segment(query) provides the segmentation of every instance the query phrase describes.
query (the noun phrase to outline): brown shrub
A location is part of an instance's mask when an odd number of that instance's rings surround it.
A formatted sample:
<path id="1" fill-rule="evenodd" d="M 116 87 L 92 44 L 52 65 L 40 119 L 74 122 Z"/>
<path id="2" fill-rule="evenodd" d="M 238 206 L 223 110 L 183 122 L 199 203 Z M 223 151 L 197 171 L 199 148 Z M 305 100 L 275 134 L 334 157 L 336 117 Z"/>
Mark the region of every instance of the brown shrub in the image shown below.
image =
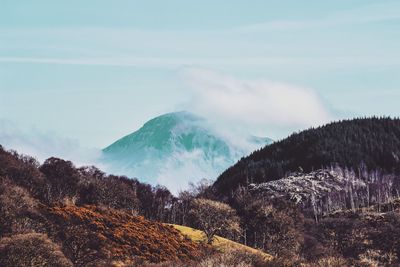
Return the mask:
<path id="1" fill-rule="evenodd" d="M 59 267 L 72 266 L 72 264 L 64 255 L 61 251 L 59 246 L 55 244 L 44 234 L 31 233 L 29 234 L 21 234 L 3 238 L 0 241 L 0 266 L 38 266 Z"/>
<path id="2" fill-rule="evenodd" d="M 261 254 L 257 254 L 249 252 L 245 250 L 235 249 L 231 249 L 223 252 L 210 251 L 208 256 L 199 261 L 180 262 L 174 261 L 165 262 L 157 263 L 149 263 L 145 261 L 141 260 L 137 260 L 128 265 L 131 267 L 172 267 L 188 267 L 186 266 L 195 267 L 264 267 L 271 266 L 270 261 L 264 258 Z"/>
<path id="3" fill-rule="evenodd" d="M 384 251 L 379 250 L 375 250 L 369 249 L 364 253 L 359 256 L 360 260 L 360 263 L 365 265 L 366 266 L 377 267 L 382 265 L 393 266 L 397 261 L 398 263 L 398 259 L 396 254 L 391 252 L 387 253 L 382 252 Z"/>
<path id="4" fill-rule="evenodd" d="M 310 265 L 313 267 L 339 267 L 348 266 L 349 264 L 346 260 L 340 257 L 334 257 L 330 256 L 332 257 L 325 257 L 320 259 L 316 262 Z"/>
<path id="5" fill-rule="evenodd" d="M 125 211 L 119 211 L 107 208 L 102 208 L 91 206 L 78 207 L 74 206 L 67 206 L 65 207 L 56 207 L 48 209 L 48 217 L 53 223 L 55 237 L 62 242 L 65 255 L 71 259 L 74 264 L 78 266 L 99 265 L 98 261 L 101 260 L 109 263 L 114 262 L 128 262 L 140 260 L 157 263 L 167 261 L 188 261 L 200 258 L 203 254 L 203 246 L 186 239 L 175 229 L 171 226 L 167 226 L 160 223 L 146 220 L 142 217 L 134 216 Z"/>
<path id="6" fill-rule="evenodd" d="M 30 196 L 29 192 L 25 189 L 16 185 L 8 179 L 2 178 L 0 177 L 0 199 L 0 237 L 9 234 L 19 234 L 40 231 L 42 218 L 37 211 L 38 201 Z"/>

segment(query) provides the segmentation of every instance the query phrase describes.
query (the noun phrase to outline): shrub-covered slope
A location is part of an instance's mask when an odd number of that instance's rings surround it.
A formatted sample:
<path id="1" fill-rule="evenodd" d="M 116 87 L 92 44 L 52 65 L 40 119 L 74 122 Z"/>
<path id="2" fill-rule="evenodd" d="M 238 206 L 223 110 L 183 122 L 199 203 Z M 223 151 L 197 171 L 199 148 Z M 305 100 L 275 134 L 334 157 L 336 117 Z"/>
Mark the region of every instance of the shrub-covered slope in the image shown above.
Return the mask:
<path id="1" fill-rule="evenodd" d="M 178 261 L 186 262 L 199 258 L 202 254 L 202 247 L 198 244 L 194 243 L 187 239 L 172 227 L 158 222 L 149 221 L 139 216 L 133 216 L 124 211 L 115 210 L 93 206 L 85 206 L 81 207 L 73 206 L 67 206 L 63 207 L 55 207 L 47 209 L 47 215 L 53 227 L 52 234 L 56 240 L 61 241 L 65 255 L 73 261 L 76 265 L 85 266 L 89 264 L 103 261 L 105 263 L 110 262 L 115 262 L 130 263 L 134 261 L 142 260 L 151 262 Z"/>
<path id="2" fill-rule="evenodd" d="M 168 225 L 146 219 L 135 214 L 145 214 L 151 217 L 163 218 L 167 199 L 171 196 L 167 190 L 149 187 L 135 180 L 114 176 L 106 176 L 95 168 L 75 168 L 70 162 L 52 158 L 41 165 L 32 158 L 3 150 L 0 146 L 0 266 L 105 266 L 133 264 L 140 262 L 189 262 L 204 255 L 205 247 L 185 238 L 179 231 Z"/>

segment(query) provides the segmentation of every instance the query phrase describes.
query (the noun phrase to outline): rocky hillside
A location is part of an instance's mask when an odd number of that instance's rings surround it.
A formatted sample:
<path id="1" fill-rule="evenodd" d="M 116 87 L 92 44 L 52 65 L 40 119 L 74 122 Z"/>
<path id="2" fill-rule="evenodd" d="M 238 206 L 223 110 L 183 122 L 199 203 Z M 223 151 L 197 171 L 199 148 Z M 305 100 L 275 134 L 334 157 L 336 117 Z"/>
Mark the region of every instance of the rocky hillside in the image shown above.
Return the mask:
<path id="1" fill-rule="evenodd" d="M 271 199 L 278 198 L 284 198 L 292 201 L 301 206 L 303 210 L 310 212 L 316 216 L 328 214 L 336 210 L 352 209 L 353 210 L 364 207 L 368 207 L 373 204 L 378 204 L 387 203 L 399 197 L 399 187 L 396 185 L 398 177 L 394 175 L 389 175 L 381 174 L 373 176 L 367 176 L 360 177 L 352 171 L 337 167 L 335 168 L 314 171 L 307 173 L 295 173 L 284 178 L 277 180 L 264 183 L 249 185 L 249 191 L 253 194 L 255 198 Z"/>
<path id="2" fill-rule="evenodd" d="M 256 151 L 227 170 L 218 178 L 213 187 L 218 196 L 228 198 L 240 186 L 246 186 L 250 185 L 258 191 L 264 191 L 264 194 L 273 196 L 280 195 L 285 195 L 297 201 L 323 201 L 315 207 L 329 213 L 332 209 L 343 207 L 352 208 L 390 201 L 394 197 L 398 197 L 400 188 L 400 120 L 387 118 L 371 118 L 369 119 L 357 119 L 332 123 L 315 129 L 310 129 L 293 135 L 287 138 Z M 319 169 L 328 171 L 314 172 Z"/>

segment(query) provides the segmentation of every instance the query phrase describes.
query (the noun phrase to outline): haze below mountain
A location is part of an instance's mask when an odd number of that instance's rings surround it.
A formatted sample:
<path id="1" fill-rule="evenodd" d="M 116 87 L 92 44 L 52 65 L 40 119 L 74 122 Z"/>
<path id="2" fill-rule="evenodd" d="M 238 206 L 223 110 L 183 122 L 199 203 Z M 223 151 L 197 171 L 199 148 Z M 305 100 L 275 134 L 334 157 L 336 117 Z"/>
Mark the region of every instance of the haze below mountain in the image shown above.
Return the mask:
<path id="1" fill-rule="evenodd" d="M 214 179 L 228 167 L 247 154 L 272 142 L 271 138 L 264 138 L 252 136 L 246 136 L 239 142 L 225 134 L 220 133 L 208 123 L 206 119 L 185 111 L 181 111 L 162 115 L 148 121 L 138 130 L 118 140 L 104 149 L 101 160 L 108 172 L 115 174 L 136 177 L 142 181 L 166 186 L 174 193 L 186 188 L 190 182 L 196 182 L 201 179 Z"/>

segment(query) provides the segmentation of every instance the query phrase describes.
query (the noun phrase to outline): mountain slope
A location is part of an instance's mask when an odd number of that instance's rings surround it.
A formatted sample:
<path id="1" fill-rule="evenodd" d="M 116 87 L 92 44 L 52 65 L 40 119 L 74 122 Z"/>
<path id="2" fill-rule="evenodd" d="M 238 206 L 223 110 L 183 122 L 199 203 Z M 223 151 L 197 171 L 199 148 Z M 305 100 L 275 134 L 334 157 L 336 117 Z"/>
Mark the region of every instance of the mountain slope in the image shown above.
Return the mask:
<path id="1" fill-rule="evenodd" d="M 225 194 L 240 185 L 251 183 L 256 184 L 280 179 L 293 172 L 308 172 L 333 166 L 353 169 L 359 174 L 366 172 L 379 171 L 383 173 L 400 173 L 400 120 L 387 118 L 370 118 L 349 120 L 331 123 L 325 126 L 296 133 L 285 139 L 254 152 L 249 156 L 240 160 L 237 164 L 226 170 L 217 180 L 214 185 L 218 192 Z"/>
<path id="2" fill-rule="evenodd" d="M 183 186 L 189 181 L 202 178 L 214 178 L 226 168 L 231 165 L 242 156 L 255 149 L 271 142 L 268 138 L 249 137 L 247 141 L 248 146 L 244 148 L 234 144 L 216 133 L 209 127 L 204 119 L 188 112 L 182 112 L 170 113 L 159 116 L 147 122 L 139 130 L 120 139 L 103 150 L 103 161 L 111 172 L 125 175 L 138 177 L 154 184 L 157 183 L 165 185 L 177 192 L 177 183 Z"/>

